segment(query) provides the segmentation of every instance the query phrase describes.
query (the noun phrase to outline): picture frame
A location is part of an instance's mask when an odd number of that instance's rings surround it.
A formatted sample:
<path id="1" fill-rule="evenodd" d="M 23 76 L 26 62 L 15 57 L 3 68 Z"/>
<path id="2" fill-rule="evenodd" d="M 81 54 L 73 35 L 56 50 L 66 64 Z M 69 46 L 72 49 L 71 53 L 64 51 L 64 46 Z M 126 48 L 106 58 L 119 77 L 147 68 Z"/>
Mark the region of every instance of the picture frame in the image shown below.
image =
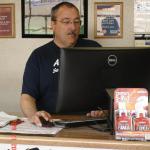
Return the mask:
<path id="1" fill-rule="evenodd" d="M 23 0 L 21 1 L 22 9 L 22 37 L 25 38 L 53 38 L 53 34 L 51 26 L 51 13 L 50 15 L 51 9 L 52 7 L 61 2 L 61 0 L 57 1 L 46 0 Z M 87 14 L 88 16 L 88 1 L 86 0 L 67 0 L 67 2 L 70 2 L 76 5 L 78 8 L 80 12 L 81 22 L 80 33 L 80 37 L 87 37 L 88 19 Z M 63 0 L 62 1 L 63 3 Z"/>
<path id="2" fill-rule="evenodd" d="M 95 2 L 94 5 L 94 11 L 95 9 L 94 16 L 94 37 L 97 38 L 122 38 L 123 36 L 123 2 Z"/>
<path id="3" fill-rule="evenodd" d="M 7 4 L 0 4 L 0 38 L 14 38 L 15 36 L 15 4 L 11 3 Z"/>

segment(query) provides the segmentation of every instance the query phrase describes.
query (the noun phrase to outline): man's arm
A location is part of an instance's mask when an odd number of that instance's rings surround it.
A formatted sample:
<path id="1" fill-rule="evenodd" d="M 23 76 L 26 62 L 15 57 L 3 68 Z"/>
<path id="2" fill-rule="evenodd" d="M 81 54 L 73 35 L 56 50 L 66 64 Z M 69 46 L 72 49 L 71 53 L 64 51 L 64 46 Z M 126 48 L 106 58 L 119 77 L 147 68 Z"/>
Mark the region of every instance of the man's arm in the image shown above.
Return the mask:
<path id="1" fill-rule="evenodd" d="M 21 99 L 20 103 L 22 111 L 24 114 L 30 121 L 38 126 L 41 126 L 41 123 L 39 117 L 43 117 L 44 119 L 48 121 L 49 120 L 51 119 L 51 116 L 48 112 L 44 111 L 37 111 L 36 104 L 36 100 L 31 96 L 27 94 L 23 94 L 21 95 Z"/>

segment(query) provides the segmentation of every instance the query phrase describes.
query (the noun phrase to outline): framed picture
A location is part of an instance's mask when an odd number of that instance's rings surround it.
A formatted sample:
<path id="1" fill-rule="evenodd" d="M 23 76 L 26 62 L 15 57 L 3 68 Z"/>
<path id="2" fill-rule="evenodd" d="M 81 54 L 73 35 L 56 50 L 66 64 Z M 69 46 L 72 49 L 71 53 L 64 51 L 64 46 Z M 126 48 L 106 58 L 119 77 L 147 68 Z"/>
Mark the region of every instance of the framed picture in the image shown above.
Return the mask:
<path id="1" fill-rule="evenodd" d="M 0 38 L 10 38 L 15 37 L 15 6 L 16 5 L 12 4 L 8 3 L 10 4 L 0 4 Z"/>
<path id="2" fill-rule="evenodd" d="M 64 1 L 65 0 L 26 0 L 22 0 L 22 37 L 35 38 L 46 38 L 50 37 L 51 38 L 53 37 L 53 33 L 51 25 L 51 8 L 57 4 Z M 67 0 L 67 2 L 70 2 L 76 5 L 80 12 L 81 22 L 80 33 L 80 37 L 87 37 L 87 27 L 88 23 L 87 18 L 88 13 L 87 10 L 88 4 L 87 0 Z"/>
<path id="3" fill-rule="evenodd" d="M 94 3 L 95 12 L 94 13 L 94 37 L 97 38 L 122 38 L 123 36 L 123 3 L 121 2 L 96 2 L 98 3 Z"/>

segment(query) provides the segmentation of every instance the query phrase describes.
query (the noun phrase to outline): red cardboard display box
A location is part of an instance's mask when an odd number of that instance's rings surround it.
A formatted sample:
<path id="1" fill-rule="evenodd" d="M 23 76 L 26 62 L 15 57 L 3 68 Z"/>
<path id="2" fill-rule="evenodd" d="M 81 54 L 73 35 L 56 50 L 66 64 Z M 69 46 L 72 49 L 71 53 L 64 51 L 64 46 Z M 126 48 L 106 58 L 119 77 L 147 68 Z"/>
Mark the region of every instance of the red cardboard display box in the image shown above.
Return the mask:
<path id="1" fill-rule="evenodd" d="M 150 140 L 150 118 L 148 118 L 148 92 L 146 89 L 142 88 L 119 88 L 115 90 L 114 95 L 114 122 L 115 134 L 115 138 L 118 140 Z"/>

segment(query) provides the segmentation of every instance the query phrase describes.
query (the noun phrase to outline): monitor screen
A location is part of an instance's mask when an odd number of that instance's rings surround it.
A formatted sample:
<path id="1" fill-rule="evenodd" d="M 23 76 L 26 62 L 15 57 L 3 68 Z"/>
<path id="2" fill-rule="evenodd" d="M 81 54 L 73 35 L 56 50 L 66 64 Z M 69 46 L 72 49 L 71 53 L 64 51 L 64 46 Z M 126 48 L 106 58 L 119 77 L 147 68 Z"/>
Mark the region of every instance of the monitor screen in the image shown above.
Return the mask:
<path id="1" fill-rule="evenodd" d="M 56 113 L 65 113 L 80 112 L 84 112 L 94 110 L 98 107 L 105 109 L 109 107 L 109 99 L 104 90 L 103 89 L 111 88 L 130 87 L 134 87 L 145 88 L 150 89 L 150 48 L 101 48 L 103 47 L 98 48 L 94 48 L 90 47 L 91 48 L 71 48 L 61 49 L 60 62 L 59 79 L 58 92 L 58 96 L 56 108 Z"/>

